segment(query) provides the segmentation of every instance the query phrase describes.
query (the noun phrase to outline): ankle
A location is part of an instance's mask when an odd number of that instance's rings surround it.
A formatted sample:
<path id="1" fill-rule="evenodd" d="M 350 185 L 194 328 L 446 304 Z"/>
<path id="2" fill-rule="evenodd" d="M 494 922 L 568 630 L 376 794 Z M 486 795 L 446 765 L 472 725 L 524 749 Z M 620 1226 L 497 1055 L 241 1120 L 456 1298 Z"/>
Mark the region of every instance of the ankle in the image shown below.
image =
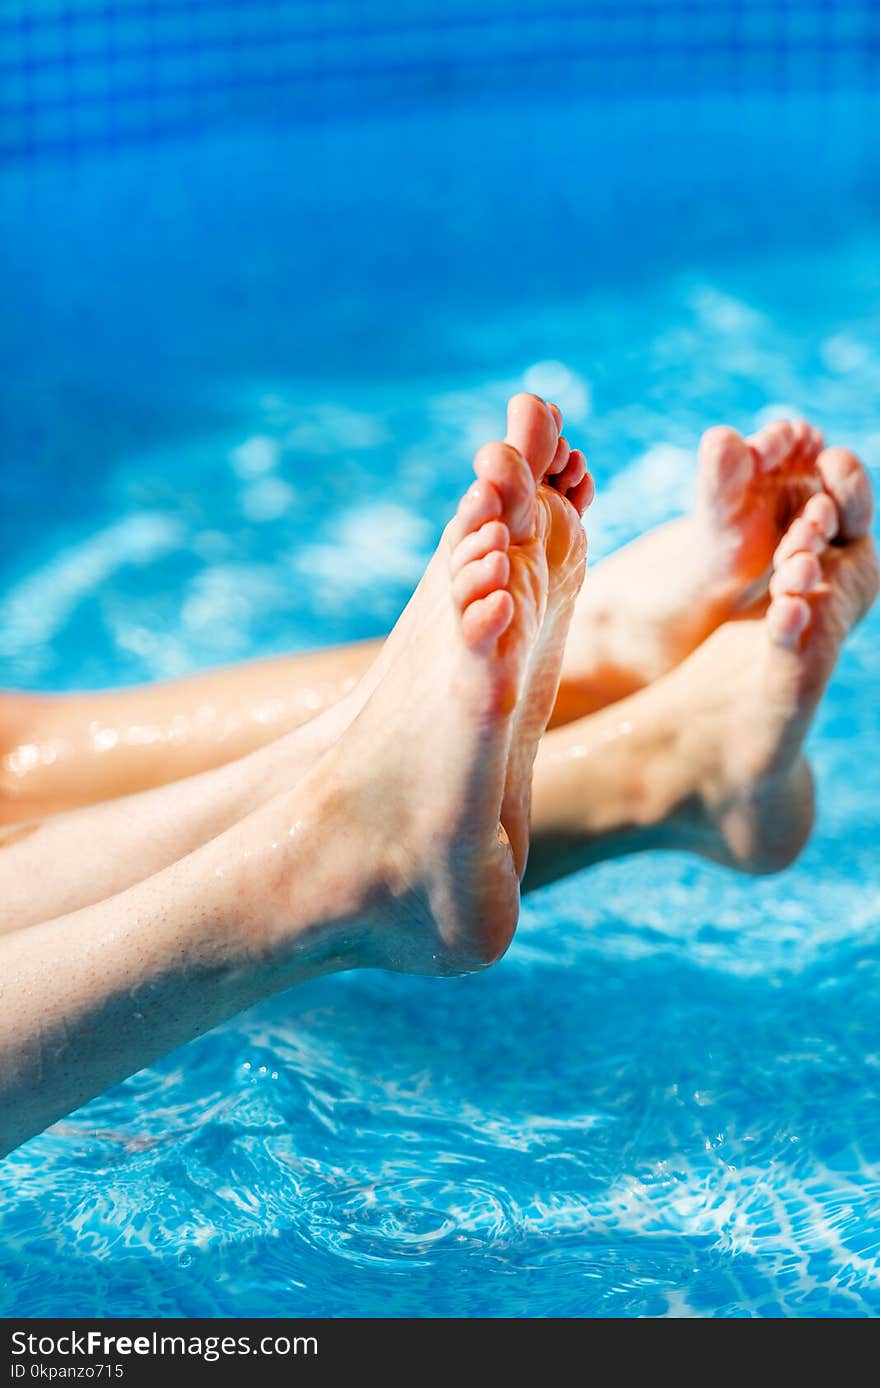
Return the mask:
<path id="1" fill-rule="evenodd" d="M 272 798 L 238 824 L 228 848 L 229 868 L 225 868 L 242 907 L 237 925 L 243 956 L 259 967 L 300 977 L 361 966 L 371 961 L 371 943 L 389 889 L 382 859 L 371 839 L 354 823 L 351 791 L 324 758 L 300 777 L 294 788 Z"/>

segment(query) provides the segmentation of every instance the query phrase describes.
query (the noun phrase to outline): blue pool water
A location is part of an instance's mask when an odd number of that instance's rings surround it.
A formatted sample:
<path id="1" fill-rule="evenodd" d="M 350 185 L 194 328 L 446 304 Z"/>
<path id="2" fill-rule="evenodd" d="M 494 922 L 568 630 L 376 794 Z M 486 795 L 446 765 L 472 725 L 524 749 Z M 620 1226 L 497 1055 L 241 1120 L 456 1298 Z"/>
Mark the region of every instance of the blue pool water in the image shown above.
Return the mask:
<path id="1" fill-rule="evenodd" d="M 4 682 L 52 690 L 174 676 L 213 663 L 382 632 L 398 613 L 466 479 L 473 448 L 499 431 L 506 393 L 523 385 L 556 397 L 593 464 L 601 492 L 590 521 L 595 557 L 687 505 L 698 433 L 721 419 L 747 429 L 777 413 L 804 413 L 880 466 L 880 222 L 876 99 L 863 92 L 610 102 L 519 91 L 455 103 L 214 135 L 10 166 L 0 175 L 4 273 L 0 649 Z M 880 617 L 871 617 L 850 642 L 810 743 L 821 795 L 817 833 L 795 870 L 754 882 L 679 855 L 641 857 L 595 869 L 529 899 L 510 955 L 486 976 L 437 982 L 377 974 L 330 978 L 259 1007 L 120 1086 L 10 1157 L 1 1172 L 0 1315 L 869 1316 L 880 1311 L 880 921 L 877 860 L 880 847 Z"/>

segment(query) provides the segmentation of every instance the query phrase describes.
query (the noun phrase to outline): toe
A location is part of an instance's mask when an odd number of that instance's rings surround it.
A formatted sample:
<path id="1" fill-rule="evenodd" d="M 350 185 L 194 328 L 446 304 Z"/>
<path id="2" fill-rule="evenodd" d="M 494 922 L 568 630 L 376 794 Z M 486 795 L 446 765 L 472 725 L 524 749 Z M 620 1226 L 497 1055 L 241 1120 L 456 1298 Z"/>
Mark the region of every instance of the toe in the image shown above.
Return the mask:
<path id="1" fill-rule="evenodd" d="M 770 472 L 779 466 L 790 454 L 794 445 L 795 431 L 794 426 L 784 419 L 772 422 L 757 433 L 749 438 L 748 442 L 754 453 L 759 471 Z"/>
<path id="2" fill-rule="evenodd" d="M 568 500 L 575 508 L 579 515 L 583 515 L 595 498 L 595 484 L 591 474 L 587 471 L 583 480 L 568 492 Z"/>
<path id="3" fill-rule="evenodd" d="M 817 465 L 825 489 L 836 505 L 840 522 L 840 537 L 844 540 L 858 539 L 867 533 L 872 518 L 873 502 L 870 480 L 867 473 L 857 457 L 851 451 L 837 447 L 833 447 L 824 450 L 819 456 Z"/>
<path id="4" fill-rule="evenodd" d="M 837 509 L 831 497 L 824 491 L 811 496 L 804 507 L 803 517 L 810 523 L 817 528 L 825 540 L 829 541 L 835 538 L 839 527 L 839 519 Z"/>
<path id="5" fill-rule="evenodd" d="M 469 563 L 483 558 L 494 551 L 506 552 L 510 543 L 510 536 L 507 527 L 501 520 L 491 520 L 475 531 L 466 535 L 454 548 L 450 561 L 451 572 L 454 576 Z"/>
<path id="6" fill-rule="evenodd" d="M 461 611 L 474 602 L 507 586 L 510 574 L 510 562 L 507 553 L 503 551 L 494 551 L 484 557 L 466 564 L 455 576 L 452 583 L 453 600 Z"/>
<path id="7" fill-rule="evenodd" d="M 461 499 L 455 516 L 447 530 L 447 536 L 451 545 L 457 546 L 465 536 L 478 529 L 488 521 L 501 516 L 503 509 L 503 498 L 490 481 L 479 478 L 468 490 Z"/>
<path id="8" fill-rule="evenodd" d="M 790 451 L 792 455 L 799 455 L 809 447 L 811 434 L 811 427 L 805 419 L 797 419 L 790 424 L 791 436 Z"/>
<path id="9" fill-rule="evenodd" d="M 550 467 L 557 449 L 559 430 L 556 419 L 547 404 L 537 396 L 521 393 L 512 398 L 508 404 L 506 442 L 512 445 L 527 461 L 535 480 L 542 478 Z"/>
<path id="10" fill-rule="evenodd" d="M 805 453 L 807 460 L 811 463 L 815 463 L 818 457 L 825 447 L 825 441 L 822 433 L 816 426 L 810 426 L 809 439 L 805 447 Z"/>
<path id="11" fill-rule="evenodd" d="M 507 630 L 514 617 L 514 601 L 507 589 L 502 589 L 472 603 L 464 610 L 461 620 L 461 630 L 466 643 L 473 651 L 482 651 L 490 647 Z"/>
<path id="12" fill-rule="evenodd" d="M 784 595 L 774 599 L 769 608 L 766 619 L 768 632 L 772 641 L 778 645 L 790 648 L 796 647 L 801 637 L 808 627 L 810 620 L 810 606 L 804 597 Z"/>
<path id="13" fill-rule="evenodd" d="M 553 486 L 566 495 L 583 480 L 586 474 L 586 462 L 583 454 L 578 450 L 573 450 L 565 467 L 559 475 L 553 478 Z"/>
<path id="14" fill-rule="evenodd" d="M 557 445 L 553 458 L 547 472 L 547 476 L 554 477 L 563 472 L 568 462 L 571 452 L 570 446 L 564 436 L 560 436 Z"/>
<path id="15" fill-rule="evenodd" d="M 770 584 L 770 595 L 774 598 L 786 595 L 804 595 L 812 591 L 821 579 L 821 566 L 817 557 L 810 553 L 800 552 L 782 561 L 772 578 Z"/>
<path id="16" fill-rule="evenodd" d="M 821 528 L 807 517 L 805 512 L 802 516 L 796 519 L 785 533 L 780 541 L 773 558 L 774 568 L 778 568 L 786 560 L 799 552 L 805 552 L 819 556 L 827 546 L 827 539 Z"/>
<path id="17" fill-rule="evenodd" d="M 476 455 L 474 467 L 480 479 L 494 488 L 501 500 L 500 518 L 507 524 L 512 543 L 521 543 L 534 532 L 535 483 L 530 469 L 521 452 L 508 442 L 485 444 Z"/>
<path id="18" fill-rule="evenodd" d="M 754 476 L 755 458 L 747 443 L 738 432 L 728 426 L 717 426 L 705 432 L 700 443 L 698 457 L 698 491 L 700 500 L 712 507 L 738 504 L 745 489 Z"/>
<path id="19" fill-rule="evenodd" d="M 789 426 L 791 431 L 791 446 L 787 456 L 784 460 L 789 471 L 801 474 L 811 474 L 815 472 L 817 459 L 824 445 L 824 440 L 820 431 L 803 419 L 797 419 Z"/>

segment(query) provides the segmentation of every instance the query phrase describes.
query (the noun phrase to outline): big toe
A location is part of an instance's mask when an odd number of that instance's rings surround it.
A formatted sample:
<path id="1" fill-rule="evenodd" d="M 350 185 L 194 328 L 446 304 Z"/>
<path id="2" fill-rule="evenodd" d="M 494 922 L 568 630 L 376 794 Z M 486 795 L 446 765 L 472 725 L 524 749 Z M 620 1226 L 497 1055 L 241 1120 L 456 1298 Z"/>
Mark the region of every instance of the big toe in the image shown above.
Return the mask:
<path id="1" fill-rule="evenodd" d="M 825 489 L 835 502 L 840 520 L 840 537 L 845 540 L 859 539 L 867 533 L 872 519 L 873 503 L 871 484 L 867 472 L 857 457 L 845 448 L 833 447 L 824 450 L 818 457 L 817 465 Z"/>
<path id="2" fill-rule="evenodd" d="M 511 542 L 521 544 L 533 535 L 535 528 L 536 487 L 530 468 L 521 452 L 508 441 L 484 444 L 477 452 L 474 462 L 474 469 L 482 483 L 490 485 L 501 501 L 500 513 L 486 519 L 500 519 L 508 526 Z"/>
<path id="3" fill-rule="evenodd" d="M 506 442 L 514 447 L 527 460 L 535 481 L 541 480 L 550 468 L 555 456 L 560 434 L 560 425 L 555 414 L 544 400 L 532 394 L 521 393 L 512 397 L 508 404 Z"/>
<path id="4" fill-rule="evenodd" d="M 701 438 L 698 454 L 698 495 L 701 502 L 711 508 L 733 506 L 738 504 L 755 471 L 755 456 L 744 438 L 733 428 L 726 426 L 716 426 L 705 432 Z"/>

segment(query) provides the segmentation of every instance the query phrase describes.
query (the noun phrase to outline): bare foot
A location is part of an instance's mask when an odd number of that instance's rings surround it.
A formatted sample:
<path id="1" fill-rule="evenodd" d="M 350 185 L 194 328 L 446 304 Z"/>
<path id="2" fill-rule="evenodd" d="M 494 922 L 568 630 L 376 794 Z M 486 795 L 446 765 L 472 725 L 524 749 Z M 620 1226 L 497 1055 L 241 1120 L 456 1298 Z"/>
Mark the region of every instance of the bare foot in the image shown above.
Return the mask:
<path id="1" fill-rule="evenodd" d="M 521 876 L 527 855 L 531 786 L 530 769 L 555 703 L 574 601 L 583 583 L 586 561 L 586 539 L 580 517 L 594 498 L 594 485 L 581 450 L 572 449 L 562 434 L 559 409 L 530 394 L 522 393 L 509 400 L 505 441 L 484 445 L 473 460 L 477 478 L 462 501 L 411 600 L 371 668 L 351 692 L 313 724 L 314 734 L 296 744 L 299 763 L 342 733 L 401 659 L 406 659 L 410 642 L 424 629 L 433 630 L 441 623 L 447 606 L 446 575 L 451 569 L 455 596 L 479 601 L 480 591 L 504 570 L 503 554 L 510 546 L 514 581 L 529 580 L 539 587 L 528 604 L 538 613 L 538 630 L 528 646 L 522 698 L 518 701 L 511 747 L 511 764 L 502 817 Z"/>
<path id="2" fill-rule="evenodd" d="M 594 497 L 594 487 L 582 452 L 573 449 L 559 432 L 562 417 L 534 395 L 520 394 L 509 401 L 505 443 L 522 455 L 538 484 L 536 496 L 537 518 L 531 573 L 546 564 L 547 590 L 543 620 L 529 657 L 524 694 L 517 707 L 501 818 L 511 843 L 520 878 L 525 869 L 528 852 L 533 763 L 556 701 L 567 638 L 577 596 L 582 587 L 586 565 L 586 538 L 580 517 Z M 487 460 L 483 478 L 492 482 L 491 463 Z M 495 483 L 502 490 L 500 476 Z"/>
<path id="3" fill-rule="evenodd" d="M 700 783 L 699 797 L 708 820 L 707 854 L 740 869 L 759 873 L 777 870 L 794 860 L 810 834 L 814 810 L 812 777 L 803 753 L 804 739 L 848 633 L 869 609 L 879 592 L 876 547 L 868 535 L 835 547 L 808 520 L 797 520 L 779 545 L 764 614 L 724 624 L 673 676 L 692 711 L 690 735 L 678 754 L 690 760 Z"/>
<path id="4" fill-rule="evenodd" d="M 298 844 L 320 824 L 326 870 L 319 891 L 351 940 L 353 922 L 361 922 L 350 962 L 415 972 L 446 974 L 482 967 L 504 953 L 516 926 L 521 876 L 527 851 L 529 790 L 534 752 L 552 706 L 567 627 L 584 572 L 586 542 L 579 513 L 592 494 L 583 459 L 572 459 L 545 404 L 533 397 L 518 397 L 511 405 L 511 441 L 486 445 L 474 460 L 477 480 L 463 499 L 412 601 L 368 678 L 352 721 L 289 795 L 278 796 L 241 827 L 256 843 Z M 280 936 L 298 885 L 275 867 L 265 906 Z M 553 486 L 541 481 L 564 451 L 567 459 Z"/>
<path id="5" fill-rule="evenodd" d="M 691 514 L 646 534 L 596 567 L 578 600 L 563 669 L 563 682 L 553 722 L 561 724 L 604 706 L 648 684 L 680 663 L 720 624 L 748 608 L 767 591 L 774 550 L 811 495 L 824 491 L 836 504 L 841 536 L 852 541 L 866 533 L 871 501 L 868 477 L 854 456 L 841 449 L 824 449 L 821 435 L 804 422 L 791 424 L 780 420 L 747 440 L 725 426 L 707 431 L 700 444 L 695 508 Z M 814 514 L 830 525 L 830 511 L 826 507 Z"/>

